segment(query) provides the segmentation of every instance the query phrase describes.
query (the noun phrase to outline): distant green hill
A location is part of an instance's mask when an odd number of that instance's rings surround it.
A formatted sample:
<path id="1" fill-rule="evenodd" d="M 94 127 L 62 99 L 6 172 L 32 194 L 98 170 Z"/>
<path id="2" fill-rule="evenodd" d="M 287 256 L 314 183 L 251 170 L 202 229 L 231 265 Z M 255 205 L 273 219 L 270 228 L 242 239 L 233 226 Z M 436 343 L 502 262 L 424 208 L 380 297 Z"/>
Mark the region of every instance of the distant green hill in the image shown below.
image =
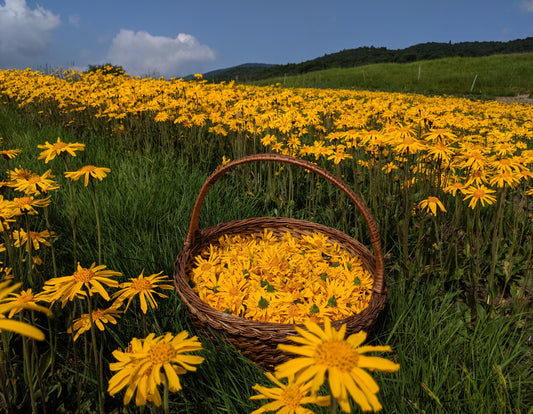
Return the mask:
<path id="1" fill-rule="evenodd" d="M 281 65 L 247 64 L 204 74 L 204 78 L 212 82 L 228 81 L 236 79 L 240 82 L 250 82 L 270 78 L 297 75 L 325 69 L 354 67 L 378 63 L 405 63 L 426 60 L 438 59 L 448 57 L 478 57 L 499 54 L 522 53 L 533 53 L 533 37 L 505 42 L 493 41 L 476 42 L 444 43 L 431 42 L 419 44 L 402 49 L 393 50 L 382 47 L 361 47 L 353 49 L 347 49 L 300 63 L 292 63 Z"/>
<path id="2" fill-rule="evenodd" d="M 275 77 L 252 82 L 258 85 L 265 85 L 278 83 L 286 87 L 340 88 L 346 89 L 375 90 L 394 92 L 408 92 L 440 95 L 444 94 L 483 98 L 492 98 L 500 96 L 533 95 L 533 53 L 527 53 L 501 54 L 477 57 L 451 57 L 404 63 L 382 63 L 346 68 L 334 68 L 315 71 L 292 76 Z"/>

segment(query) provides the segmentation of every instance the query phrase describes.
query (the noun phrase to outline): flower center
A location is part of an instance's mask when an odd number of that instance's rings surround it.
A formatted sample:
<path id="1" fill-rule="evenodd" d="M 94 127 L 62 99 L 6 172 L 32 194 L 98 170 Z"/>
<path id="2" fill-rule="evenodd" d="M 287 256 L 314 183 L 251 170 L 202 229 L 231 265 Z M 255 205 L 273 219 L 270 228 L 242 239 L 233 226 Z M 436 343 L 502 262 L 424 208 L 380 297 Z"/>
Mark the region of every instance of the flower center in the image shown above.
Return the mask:
<path id="1" fill-rule="evenodd" d="M 336 368 L 343 372 L 349 372 L 358 365 L 359 355 L 355 349 L 354 349 L 345 341 L 334 340 L 324 342 L 318 346 L 314 356 L 314 359 L 318 365 L 323 365 L 329 368 Z"/>
<path id="2" fill-rule="evenodd" d="M 281 401 L 285 407 L 286 407 L 290 410 L 296 410 L 299 406 L 303 396 L 301 390 L 297 387 L 287 387 L 282 393 L 281 397 Z"/>
<path id="3" fill-rule="evenodd" d="M 34 297 L 34 296 L 32 293 L 23 291 L 17 299 L 18 302 L 27 303 L 33 301 Z"/>
<path id="4" fill-rule="evenodd" d="M 52 145 L 54 146 L 52 146 L 55 151 L 60 151 L 66 147 L 67 147 L 67 143 L 61 142 L 57 142 Z"/>
<path id="5" fill-rule="evenodd" d="M 31 184 L 36 184 L 40 182 L 41 181 L 41 177 L 38 175 L 33 175 L 28 179 L 28 183 Z"/>
<path id="6" fill-rule="evenodd" d="M 160 343 L 153 346 L 148 353 L 151 361 L 153 365 L 164 364 L 169 362 L 175 357 L 176 353 L 174 349 L 170 344 L 166 343 Z"/>
<path id="7" fill-rule="evenodd" d="M 81 282 L 86 283 L 92 280 L 92 279 L 95 275 L 95 274 L 92 270 L 83 268 L 80 270 L 78 270 L 74 272 L 73 277 L 77 282 Z"/>
<path id="8" fill-rule="evenodd" d="M 202 272 L 207 272 L 211 270 L 212 266 L 210 263 L 203 263 L 200 268 Z"/>
<path id="9" fill-rule="evenodd" d="M 438 203 L 438 201 L 439 201 L 437 197 L 431 196 L 427 198 L 429 204 L 430 203 Z"/>
<path id="10" fill-rule="evenodd" d="M 137 279 L 132 283 L 131 287 L 136 290 L 139 291 L 149 290 L 152 289 L 152 285 L 151 282 L 145 279 Z"/>
<path id="11" fill-rule="evenodd" d="M 14 200 L 17 206 L 20 207 L 25 207 L 23 206 L 31 205 L 33 201 L 30 197 L 19 197 L 21 198 L 17 198 Z"/>
<path id="12" fill-rule="evenodd" d="M 99 309 L 92 311 L 92 317 L 93 321 L 96 321 L 102 318 L 103 315 L 104 317 L 104 310 L 100 309 Z"/>
<path id="13" fill-rule="evenodd" d="M 22 170 L 21 169 L 14 177 L 14 179 L 27 180 L 31 177 L 31 175 L 28 171 Z"/>
<path id="14" fill-rule="evenodd" d="M 87 165 L 80 168 L 80 171 L 85 172 L 91 172 L 95 171 L 96 167 L 92 165 Z"/>
<path id="15" fill-rule="evenodd" d="M 485 191 L 482 189 L 478 189 L 473 192 L 473 197 L 478 198 L 483 198 L 485 195 Z"/>
<path id="16" fill-rule="evenodd" d="M 231 296 L 238 296 L 241 292 L 238 287 L 234 286 L 233 286 L 229 289 L 228 290 L 228 294 Z"/>

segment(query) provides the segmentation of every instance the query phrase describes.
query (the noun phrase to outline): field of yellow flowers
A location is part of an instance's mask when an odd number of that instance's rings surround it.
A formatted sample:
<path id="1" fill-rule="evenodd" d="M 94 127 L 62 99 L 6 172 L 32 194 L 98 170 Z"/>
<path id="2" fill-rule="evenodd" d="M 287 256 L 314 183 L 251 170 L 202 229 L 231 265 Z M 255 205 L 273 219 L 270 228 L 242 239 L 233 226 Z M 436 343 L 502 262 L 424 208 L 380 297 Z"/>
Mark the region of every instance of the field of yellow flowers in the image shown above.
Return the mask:
<path id="1" fill-rule="evenodd" d="M 57 126 L 80 139 L 70 143 L 54 136 L 39 145 L 39 159 L 44 165 L 60 161 L 70 204 L 70 252 L 61 256 L 73 267 L 70 276 L 58 275 L 53 246 L 56 235 L 48 220 L 52 193 L 60 188 L 50 169 L 41 175 L 14 164 L 21 149 L 0 147 L 0 153 L 8 163 L 0 204 L 0 223 L 4 236 L 0 301 L 0 330 L 23 334 L 21 353 L 8 353 L 10 339 L 3 335 L 2 390 L 6 410 L 13 412 L 23 405 L 38 413 L 46 407 L 37 341 L 43 339 L 42 332 L 25 331 L 53 310 L 71 321 L 67 360 L 84 355 L 94 368 L 75 373 L 80 377 L 91 375 L 96 392 L 93 409 L 104 412 L 107 391 L 112 396 L 125 390 L 124 403 L 151 404 L 169 411 L 169 392 L 181 391 L 180 377 L 205 363 L 204 358 L 190 353 L 203 349 L 196 336 L 150 333 L 149 314 L 158 308 L 158 299 L 169 297 L 173 282 L 160 272 L 117 281 L 124 275 L 103 265 L 99 185 L 113 172 L 108 166 L 85 165 L 75 170 L 68 164 L 91 144 L 94 136 L 103 137 L 124 152 L 150 153 L 156 151 L 183 161 L 187 168 L 209 172 L 230 160 L 254 153 L 273 152 L 310 160 L 340 177 L 365 201 L 379 225 L 391 288 L 407 296 L 415 284 L 436 283 L 439 296 L 453 290 L 467 309 L 474 327 L 477 318 L 495 318 L 499 315 L 528 313 L 531 309 L 531 290 L 533 283 L 533 105 L 477 101 L 455 97 L 376 92 L 207 83 L 199 74 L 193 81 L 141 78 L 99 70 L 94 72 L 58 71 L 50 75 L 30 70 L 0 70 L 0 104 L 13 109 L 37 127 Z M 298 343 L 319 346 L 322 339 L 338 340 L 361 361 L 355 373 L 329 384 L 332 398 L 315 396 L 326 373 L 304 371 L 304 381 L 292 375 L 299 370 L 283 367 L 267 377 L 280 388 L 253 387 L 261 393 L 251 399 L 275 399 L 264 407 L 265 411 L 310 404 L 338 406 L 349 413 L 350 399 L 365 410 L 378 410 L 382 407 L 376 396 L 379 387 L 361 367 L 394 373 L 400 366 L 382 358 L 368 359 L 354 351 L 391 351 L 388 345 L 358 347 L 367 336 L 345 338 L 327 325 L 324 332 L 311 323 L 305 325 L 317 338 L 303 331 Z M 275 166 L 253 166 L 235 177 L 245 196 L 277 215 L 309 216 L 367 242 L 368 236 L 364 223 L 342 195 L 304 170 Z M 134 338 L 125 349 L 112 352 L 115 361 L 104 355 L 99 333 L 125 315 L 134 300 L 139 302 L 143 339 Z M 87 190 L 89 209 L 95 218 L 97 253 L 93 263 L 79 265 L 79 235 L 75 214 L 75 180 Z M 15 389 L 4 378 L 19 369 L 31 390 L 29 400 L 12 398 Z M 54 273 L 40 281 L 34 268 L 42 264 L 38 252 L 41 245 L 52 249 L 47 268 Z M 46 230 L 35 231 L 33 226 L 36 216 Z M 77 339 L 87 333 L 81 349 L 76 350 Z M 423 389 L 442 408 L 439 398 Z M 300 399 L 286 401 L 297 390 Z M 528 321 L 520 316 L 520 327 Z"/>
<path id="2" fill-rule="evenodd" d="M 432 237 L 441 270 L 449 273 L 456 264 L 451 258 L 459 253 L 449 249 L 463 243 L 462 228 L 472 251 L 473 277 L 477 279 L 487 274 L 490 289 L 494 290 L 496 268 L 502 265 L 499 239 L 505 230 L 530 228 L 532 163 L 533 109 L 531 105 L 503 104 L 492 101 L 475 101 L 453 97 L 427 97 L 419 95 L 340 90 L 286 89 L 277 86 L 263 87 L 229 84 L 209 84 L 202 80 L 187 82 L 181 79 L 145 79 L 115 75 L 102 70 L 90 73 L 60 72 L 47 76 L 38 72 L 12 70 L 0 72 L 0 91 L 4 102 L 16 105 L 29 117 L 41 124 L 52 123 L 64 125 L 80 134 L 90 131 L 106 135 L 129 148 L 149 148 L 153 146 L 189 159 L 193 165 L 213 169 L 224 159 L 233 159 L 251 153 L 271 151 L 311 160 L 339 175 L 361 193 L 380 223 L 387 249 L 400 249 L 402 265 L 407 266 L 418 244 L 411 239 L 412 224 L 420 224 L 417 238 Z M 482 256 L 479 244 L 488 238 L 494 241 L 486 258 Z M 287 190 L 286 205 L 294 201 L 293 192 Z M 302 177 L 293 177 L 285 186 L 293 186 Z M 313 191 L 307 202 L 317 207 Z M 486 299 L 493 301 L 498 293 L 492 290 Z M 508 273 L 515 274 L 511 258 Z M 510 222 L 506 219 L 508 213 L 515 219 Z M 525 250 L 523 259 L 531 258 Z M 523 244 L 519 239 L 512 244 Z"/>

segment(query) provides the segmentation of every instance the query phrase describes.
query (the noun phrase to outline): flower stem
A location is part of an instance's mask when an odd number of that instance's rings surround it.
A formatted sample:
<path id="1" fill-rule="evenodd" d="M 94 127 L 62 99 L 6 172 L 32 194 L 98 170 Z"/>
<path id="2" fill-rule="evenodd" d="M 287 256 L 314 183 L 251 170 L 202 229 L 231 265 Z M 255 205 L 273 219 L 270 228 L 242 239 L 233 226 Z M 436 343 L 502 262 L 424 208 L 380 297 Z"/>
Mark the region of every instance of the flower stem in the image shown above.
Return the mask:
<path id="1" fill-rule="evenodd" d="M 492 238 L 491 261 L 488 284 L 488 292 L 487 301 L 492 309 L 495 301 L 495 297 L 497 296 L 495 282 L 495 273 L 496 265 L 498 261 L 500 236 L 502 229 L 503 219 L 502 221 L 503 211 L 503 206 L 506 192 L 506 188 L 499 188 L 496 215 L 494 222 Z"/>
<path id="2" fill-rule="evenodd" d="M 93 352 L 95 367 L 95 372 L 97 377 L 98 389 L 98 394 L 99 410 L 100 414 L 104 414 L 103 393 L 103 382 L 101 376 L 100 377 L 101 371 L 100 369 L 101 363 L 99 356 L 97 344 L 95 326 L 92 315 L 92 304 L 91 298 L 89 295 L 87 300 L 88 306 L 92 344 Z"/>
<path id="3" fill-rule="evenodd" d="M 33 275 L 33 269 L 32 248 L 33 248 L 29 223 L 28 213 L 25 214 L 25 219 L 27 239 L 27 245 L 26 243 L 27 249 L 27 280 L 28 286 L 34 286 Z"/>
<path id="4" fill-rule="evenodd" d="M 337 399 L 332 396 L 331 399 L 331 403 L 328 410 L 330 414 L 336 414 L 338 410 L 338 404 Z"/>
<path id="5" fill-rule="evenodd" d="M 21 282 L 20 272 L 21 274 L 21 261 L 16 259 L 15 250 L 12 239 L 10 235 L 7 231 L 7 223 L 3 222 L 0 223 L 0 227 L 2 227 L 2 231 L 4 236 L 4 244 L 8 253 L 8 257 L 12 268 L 12 271 L 15 282 Z"/>
<path id="6" fill-rule="evenodd" d="M 97 204 L 97 200 L 96 189 L 94 184 L 92 180 L 91 181 L 92 192 L 93 198 L 93 202 L 95 213 L 96 225 L 97 229 L 98 245 L 98 260 L 100 266 L 102 263 L 101 242 L 101 230 L 99 217 Z"/>
<path id="7" fill-rule="evenodd" d="M 32 413 L 37 413 L 37 408 L 35 400 L 32 377 L 31 361 L 30 359 L 31 357 L 28 346 L 28 338 L 22 335 L 23 349 L 24 364 L 25 370 L 26 384 L 29 391 L 32 410 Z"/>
<path id="8" fill-rule="evenodd" d="M 164 380 L 164 384 L 163 403 L 163 409 L 165 414 L 168 414 L 169 412 L 169 391 L 168 380 L 166 376 L 166 374 L 163 375 Z"/>
<path id="9" fill-rule="evenodd" d="M 13 413 L 13 409 L 12 409 L 10 396 L 7 390 L 6 383 L 7 385 L 7 376 L 5 372 L 6 363 L 0 358 L 0 388 L 2 392 L 2 396 L 6 407 L 6 410 L 8 414 L 12 414 Z M 3 353 L 0 349 L 0 355 Z"/>
<path id="10" fill-rule="evenodd" d="M 69 180 L 66 182 L 68 183 L 70 203 L 71 209 L 71 223 L 73 240 L 73 250 L 72 248 L 73 255 L 74 269 L 76 269 L 77 263 L 77 254 L 76 231 L 76 220 L 74 206 L 74 201 L 72 188 L 71 181 Z M 62 157 L 65 167 L 65 171 L 68 171 L 68 165 L 65 158 Z"/>
<path id="11" fill-rule="evenodd" d="M 54 277 L 58 277 L 57 270 L 57 266 L 56 262 L 55 251 L 52 236 L 50 241 L 51 247 L 51 252 L 53 268 L 54 273 Z M 49 218 L 49 211 L 47 206 L 45 207 L 44 208 L 45 218 L 48 231 L 51 237 L 52 233 Z"/>

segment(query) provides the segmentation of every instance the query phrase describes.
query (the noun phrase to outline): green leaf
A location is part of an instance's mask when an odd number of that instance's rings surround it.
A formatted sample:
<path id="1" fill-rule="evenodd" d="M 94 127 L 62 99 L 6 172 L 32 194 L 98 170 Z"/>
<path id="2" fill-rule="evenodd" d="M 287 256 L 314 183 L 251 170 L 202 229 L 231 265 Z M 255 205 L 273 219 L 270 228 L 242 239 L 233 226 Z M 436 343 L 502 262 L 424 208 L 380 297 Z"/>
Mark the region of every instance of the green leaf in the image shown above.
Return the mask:
<path id="1" fill-rule="evenodd" d="M 258 307 L 263 310 L 267 308 L 268 308 L 269 304 L 268 300 L 267 300 L 261 296 L 260 300 L 258 302 Z"/>

